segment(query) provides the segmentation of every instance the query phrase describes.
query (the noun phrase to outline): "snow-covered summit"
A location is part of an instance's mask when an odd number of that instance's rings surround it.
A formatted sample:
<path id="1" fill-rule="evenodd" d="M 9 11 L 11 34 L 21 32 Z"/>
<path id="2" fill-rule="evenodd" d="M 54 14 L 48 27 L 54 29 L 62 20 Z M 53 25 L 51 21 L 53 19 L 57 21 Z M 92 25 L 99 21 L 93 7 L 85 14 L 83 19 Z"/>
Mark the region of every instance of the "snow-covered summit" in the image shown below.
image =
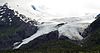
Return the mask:
<path id="1" fill-rule="evenodd" d="M 90 9 L 85 7 L 89 5 L 87 3 L 90 1 L 90 2 L 94 2 L 92 1 L 88 0 L 88 1 L 82 1 L 78 0 L 79 2 L 74 1 L 76 2 L 72 1 L 74 2 L 70 2 L 73 0 L 67 1 L 69 0 L 62 0 L 64 1 L 60 0 L 59 1 L 55 0 L 5 0 L 0 3 L 8 3 L 9 7 L 15 10 L 16 11 L 17 11 L 21 14 L 25 15 L 27 17 L 31 17 L 29 18 L 39 20 L 43 19 L 41 20 L 46 19 L 46 20 L 48 19 L 52 19 L 56 18 L 54 19 L 59 18 L 69 17 L 73 17 L 86 16 L 82 14 L 84 14 L 91 13 L 89 14 L 94 14 L 94 13 L 98 14 L 99 10 L 95 9 Z M 73 16 L 74 13 L 76 16 Z M 72 14 L 69 16 L 67 15 Z M 73 6 L 72 4 L 73 3 Z M 62 15 L 63 14 L 65 15 Z"/>

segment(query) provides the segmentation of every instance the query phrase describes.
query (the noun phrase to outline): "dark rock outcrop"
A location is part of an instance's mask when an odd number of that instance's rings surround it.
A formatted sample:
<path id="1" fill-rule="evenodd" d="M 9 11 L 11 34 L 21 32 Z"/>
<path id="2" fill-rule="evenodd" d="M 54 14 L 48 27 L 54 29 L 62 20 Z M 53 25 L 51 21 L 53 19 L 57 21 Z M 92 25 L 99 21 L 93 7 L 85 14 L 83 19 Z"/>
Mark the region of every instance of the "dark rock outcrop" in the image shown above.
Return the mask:
<path id="1" fill-rule="evenodd" d="M 99 49 L 100 41 L 100 15 L 99 13 L 96 17 L 96 20 L 89 25 L 88 28 L 86 28 L 85 32 L 84 30 L 83 36 L 87 36 L 82 40 L 83 44 L 83 47 L 85 47 L 89 49 Z"/>
<path id="2" fill-rule="evenodd" d="M 7 4 L 4 4 L 4 5 L 0 7 L 0 50 L 5 50 L 12 49 L 14 43 L 17 42 L 21 41 L 26 38 L 32 35 L 32 34 L 37 33 L 35 32 L 39 29 L 33 24 L 36 24 L 36 21 L 33 21 L 29 20 L 28 19 L 27 17 L 23 16 L 25 15 L 20 14 L 16 11 L 12 10 L 13 9 L 8 8 Z M 26 21 L 27 21 L 27 20 L 29 21 L 28 22 L 24 22 Z"/>

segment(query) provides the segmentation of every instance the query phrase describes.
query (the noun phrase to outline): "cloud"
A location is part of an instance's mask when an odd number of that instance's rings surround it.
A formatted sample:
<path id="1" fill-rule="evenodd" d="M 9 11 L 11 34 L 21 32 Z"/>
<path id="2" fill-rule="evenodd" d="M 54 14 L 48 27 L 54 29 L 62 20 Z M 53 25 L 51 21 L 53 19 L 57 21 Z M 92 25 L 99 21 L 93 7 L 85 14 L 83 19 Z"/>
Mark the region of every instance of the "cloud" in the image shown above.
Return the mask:
<path id="1" fill-rule="evenodd" d="M 86 13 L 95 13 L 100 11 L 99 9 L 100 7 L 99 1 L 100 2 L 99 0 L 40 0 L 42 1 L 38 0 L 40 1 L 38 2 L 46 7 L 50 9 L 47 9 L 47 12 L 51 14 L 59 15 L 66 16 L 81 16 L 85 14 Z M 98 9 L 98 10 L 97 11 L 97 9 Z"/>
<path id="2" fill-rule="evenodd" d="M 25 7 L 27 8 L 32 7 L 28 5 L 35 5 L 35 7 L 45 13 L 46 13 L 58 16 L 82 16 L 86 14 L 84 13 L 99 13 L 100 11 L 100 0 L 0 0 L 0 3 L 7 2 L 9 2 L 15 4 L 15 3 L 20 4 Z"/>

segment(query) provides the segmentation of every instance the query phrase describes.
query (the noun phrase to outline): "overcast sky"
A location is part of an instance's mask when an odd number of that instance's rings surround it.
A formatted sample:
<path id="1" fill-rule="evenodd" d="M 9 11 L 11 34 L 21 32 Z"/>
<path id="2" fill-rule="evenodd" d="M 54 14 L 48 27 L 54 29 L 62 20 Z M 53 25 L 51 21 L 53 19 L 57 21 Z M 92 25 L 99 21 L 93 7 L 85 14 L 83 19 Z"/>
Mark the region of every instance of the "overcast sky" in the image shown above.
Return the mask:
<path id="1" fill-rule="evenodd" d="M 57 14 L 65 16 L 80 16 L 85 14 L 86 13 L 99 13 L 100 11 L 100 0 L 42 0 L 38 1 L 39 3 L 44 5 L 46 7 L 50 9 L 46 10 L 51 13 Z"/>
<path id="2" fill-rule="evenodd" d="M 32 5 L 32 4 L 36 6 L 38 10 L 39 8 L 41 8 L 39 9 L 45 12 L 47 12 L 54 15 L 65 16 L 82 16 L 86 14 L 87 13 L 100 13 L 100 0 L 0 0 L 0 3 L 7 2 L 12 2 L 16 3 L 19 2 L 24 4 L 22 5 Z"/>

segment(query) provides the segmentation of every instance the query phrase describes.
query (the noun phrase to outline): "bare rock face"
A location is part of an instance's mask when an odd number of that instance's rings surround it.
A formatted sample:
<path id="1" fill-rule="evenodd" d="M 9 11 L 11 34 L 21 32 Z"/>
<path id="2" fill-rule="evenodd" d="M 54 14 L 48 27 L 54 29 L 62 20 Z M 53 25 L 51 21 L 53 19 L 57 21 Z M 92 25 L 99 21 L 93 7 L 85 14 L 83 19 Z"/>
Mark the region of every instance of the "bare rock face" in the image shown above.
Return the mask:
<path id="1" fill-rule="evenodd" d="M 95 18 L 97 19 L 89 25 L 85 30 L 82 35 L 83 36 L 85 36 L 83 40 L 82 39 L 83 45 L 83 46 L 89 49 L 95 49 L 100 48 L 97 46 L 100 46 L 100 41 L 99 43 L 100 39 L 100 14 L 98 14 Z"/>
<path id="2" fill-rule="evenodd" d="M 12 49 L 13 45 L 15 42 L 23 40 L 23 39 L 28 37 L 35 33 L 38 29 L 36 26 L 33 25 L 37 23 L 34 21 L 29 20 L 28 22 L 25 22 L 29 19 L 27 18 L 23 15 L 18 13 L 18 12 L 8 8 L 7 4 L 2 5 L 4 6 L 0 6 L 0 50 L 5 50 Z"/>

